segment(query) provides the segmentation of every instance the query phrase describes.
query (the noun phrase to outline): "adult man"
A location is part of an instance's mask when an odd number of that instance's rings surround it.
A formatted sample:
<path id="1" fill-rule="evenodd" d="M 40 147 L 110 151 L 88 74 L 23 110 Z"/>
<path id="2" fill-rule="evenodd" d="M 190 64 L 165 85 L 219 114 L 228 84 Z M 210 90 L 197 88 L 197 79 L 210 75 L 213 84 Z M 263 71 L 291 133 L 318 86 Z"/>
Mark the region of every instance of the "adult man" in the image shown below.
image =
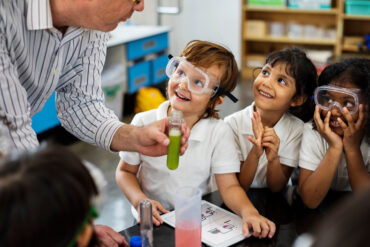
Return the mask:
<path id="1" fill-rule="evenodd" d="M 10 0 L 1 0 L 0 5 L 0 119 L 8 128 L 12 145 L 17 149 L 27 149 L 38 145 L 37 137 L 31 126 L 31 117 L 42 109 L 47 99 L 56 91 L 56 103 L 58 116 L 63 127 L 82 140 L 109 150 L 118 151 L 122 150 L 135 151 L 154 156 L 166 154 L 169 141 L 164 133 L 168 125 L 167 119 L 141 128 L 122 124 L 113 113 L 104 106 L 104 97 L 100 86 L 102 69 L 104 65 L 108 36 L 105 32 L 113 30 L 120 21 L 124 21 L 130 17 L 134 11 L 142 11 L 144 7 L 144 0 Z M 185 152 L 187 138 L 190 132 L 184 125 L 181 153 Z M 123 242 L 120 236 L 114 235 L 116 242 Z M 106 245 L 113 245 L 107 241 Z M 110 230 L 104 232 L 111 234 Z"/>

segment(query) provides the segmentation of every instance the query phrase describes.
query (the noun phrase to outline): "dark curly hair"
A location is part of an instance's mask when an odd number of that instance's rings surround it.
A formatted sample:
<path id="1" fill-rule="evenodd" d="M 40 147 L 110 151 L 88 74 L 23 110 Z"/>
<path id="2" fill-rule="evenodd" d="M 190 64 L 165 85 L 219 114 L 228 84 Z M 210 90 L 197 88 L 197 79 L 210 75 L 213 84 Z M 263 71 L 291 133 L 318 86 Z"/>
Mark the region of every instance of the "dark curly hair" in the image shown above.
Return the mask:
<path id="1" fill-rule="evenodd" d="M 347 59 L 342 62 L 332 64 L 328 66 L 324 69 L 319 77 L 318 82 L 319 86 L 326 85 L 330 83 L 338 83 L 349 82 L 353 83 L 361 89 L 361 92 L 364 98 L 368 117 L 367 121 L 366 134 L 366 139 L 367 143 L 370 143 L 370 120 L 369 122 L 370 111 L 370 59 L 352 58 L 351 59 Z"/>
<path id="2" fill-rule="evenodd" d="M 296 92 L 294 96 L 295 97 L 303 96 L 306 100 L 302 105 L 295 107 L 290 107 L 287 111 L 299 118 L 303 121 L 306 122 L 312 118 L 314 111 L 314 103 L 312 97 L 314 90 L 317 85 L 317 74 L 316 69 L 314 65 L 310 59 L 306 56 L 305 52 L 298 48 L 294 47 L 292 48 L 285 48 L 285 49 L 273 52 L 267 56 L 266 60 L 266 64 L 270 64 L 272 67 L 278 62 L 282 62 L 287 64 L 286 69 L 286 73 L 291 76 L 295 79 Z"/>

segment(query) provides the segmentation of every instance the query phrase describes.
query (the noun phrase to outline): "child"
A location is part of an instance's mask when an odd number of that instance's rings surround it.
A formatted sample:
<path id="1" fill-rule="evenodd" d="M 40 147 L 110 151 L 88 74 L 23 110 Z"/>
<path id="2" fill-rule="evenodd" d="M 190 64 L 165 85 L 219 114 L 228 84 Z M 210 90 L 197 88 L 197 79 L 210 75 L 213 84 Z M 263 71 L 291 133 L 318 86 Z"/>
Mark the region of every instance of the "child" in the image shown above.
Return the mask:
<path id="1" fill-rule="evenodd" d="M 229 124 L 233 130 L 236 141 L 238 145 L 239 158 L 241 162 L 241 170 L 239 174 L 239 180 L 244 189 L 269 187 L 271 191 L 276 192 L 284 189 L 294 167 L 298 166 L 298 156 L 302 132 L 304 123 L 294 115 L 298 116 L 303 120 L 307 120 L 307 112 L 313 112 L 313 104 L 309 101 L 316 84 L 317 75 L 314 65 L 306 56 L 304 52 L 296 48 L 292 48 L 274 52 L 269 55 L 264 66 L 254 82 L 253 88 L 255 101 L 248 107 L 225 118 L 225 122 Z"/>
<path id="2" fill-rule="evenodd" d="M 333 64 L 324 69 L 319 78 L 319 86 L 315 91 L 315 100 L 316 106 L 314 116 L 314 123 L 305 123 L 299 162 L 300 169 L 299 182 L 299 190 L 302 200 L 308 208 L 316 208 L 323 200 L 330 189 L 341 191 L 355 191 L 362 187 L 370 181 L 369 175 L 370 169 L 370 150 L 369 145 L 370 129 L 368 123 L 370 96 L 369 90 L 370 80 L 370 60 L 362 59 L 352 59 Z"/>
<path id="3" fill-rule="evenodd" d="M 45 247 L 50 246 L 70 247 L 75 246 L 98 246 L 99 242 L 92 224 L 93 219 L 97 216 L 96 210 L 91 202 L 98 192 L 95 184 L 87 169 L 75 155 L 62 147 L 54 148 L 49 147 L 17 156 L 10 154 L 0 166 L 0 246 L 24 247 L 31 246 Z"/>
<path id="4" fill-rule="evenodd" d="M 150 157 L 136 153 L 124 152 L 120 153 L 121 160 L 116 170 L 116 180 L 119 186 L 133 206 L 137 209 L 141 200 L 150 199 L 153 206 L 153 223 L 158 225 L 163 222 L 157 210 L 165 214 L 168 209 L 173 209 L 173 202 L 174 194 L 177 188 L 187 186 L 198 186 L 204 195 L 210 191 L 211 174 L 215 174 L 215 178 L 221 195 L 226 205 L 243 218 L 243 231 L 246 236 L 253 228 L 253 235 L 260 238 L 274 235 L 275 229 L 275 224 L 259 214 L 247 197 L 237 180 L 235 173 L 239 171 L 239 163 L 231 131 L 223 121 L 218 119 L 216 105 L 222 104 L 224 95 L 235 99 L 230 93 L 236 86 L 238 75 L 238 70 L 236 62 L 231 52 L 219 45 L 204 41 L 190 41 L 179 57 L 172 58 L 167 65 L 166 72 L 169 77 L 167 92 L 169 100 L 161 104 L 158 109 L 137 114 L 132 121 L 133 125 L 145 125 L 168 116 L 173 109 L 182 111 L 185 123 L 191 130 L 187 151 L 180 158 L 178 168 L 174 170 L 169 170 L 166 165 L 167 156 L 157 157 Z"/>

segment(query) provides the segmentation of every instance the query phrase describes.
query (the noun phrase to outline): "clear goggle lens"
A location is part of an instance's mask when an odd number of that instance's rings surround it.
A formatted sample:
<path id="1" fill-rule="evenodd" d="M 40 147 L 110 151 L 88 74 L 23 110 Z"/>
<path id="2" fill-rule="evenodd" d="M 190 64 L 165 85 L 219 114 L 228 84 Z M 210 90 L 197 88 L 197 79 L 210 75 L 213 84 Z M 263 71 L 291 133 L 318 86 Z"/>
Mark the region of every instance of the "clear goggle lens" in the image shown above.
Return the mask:
<path id="1" fill-rule="evenodd" d="M 335 105 L 343 114 L 343 107 L 346 107 L 351 114 L 357 113 L 359 102 L 358 97 L 359 89 L 350 89 L 332 86 L 322 86 L 317 88 L 316 89 L 314 95 L 316 105 L 319 105 L 320 108 L 324 110 L 331 110 Z"/>
<path id="2" fill-rule="evenodd" d="M 189 90 L 190 91 L 197 94 L 203 94 L 208 93 L 212 96 L 214 96 L 218 88 L 219 82 L 211 83 L 210 79 L 207 73 L 200 69 L 196 67 L 192 64 L 182 57 L 172 57 L 168 63 L 166 69 L 166 74 L 172 81 L 176 82 L 180 82 L 185 81 Z"/>

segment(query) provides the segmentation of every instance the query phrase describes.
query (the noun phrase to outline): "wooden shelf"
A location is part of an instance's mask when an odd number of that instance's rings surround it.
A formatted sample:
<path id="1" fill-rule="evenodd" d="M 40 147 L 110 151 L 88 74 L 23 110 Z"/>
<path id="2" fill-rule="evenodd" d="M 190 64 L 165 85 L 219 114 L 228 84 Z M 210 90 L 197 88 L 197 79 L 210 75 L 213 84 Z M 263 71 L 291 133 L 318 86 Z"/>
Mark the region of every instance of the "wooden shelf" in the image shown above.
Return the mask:
<path id="1" fill-rule="evenodd" d="M 357 45 L 348 45 L 354 42 L 345 42 L 345 37 L 361 37 L 370 32 L 370 15 L 350 15 L 345 13 L 345 0 L 332 0 L 332 9 L 297 9 L 286 7 L 276 7 L 248 5 L 247 1 L 243 0 L 241 4 L 241 33 L 241 42 L 242 64 L 246 65 L 251 56 L 257 54 L 263 56 L 271 52 L 272 50 L 281 49 L 287 46 L 299 45 L 305 48 L 313 48 L 319 50 L 330 50 L 336 56 L 340 56 L 343 54 L 353 53 L 360 54 Z M 281 23 L 286 26 L 291 21 L 295 22 L 301 25 L 313 25 L 319 27 L 323 27 L 327 30 L 334 30 L 336 35 L 336 39 L 319 39 L 301 38 L 293 39 L 286 36 L 280 37 L 269 36 L 268 24 L 274 22 Z M 251 74 L 248 67 L 241 66 L 241 75 L 246 78 L 250 78 Z M 260 21 L 266 25 L 261 27 L 250 25 L 249 21 Z M 265 34 L 268 36 L 250 36 L 257 33 Z"/>
<path id="2" fill-rule="evenodd" d="M 242 8 L 246 11 L 251 12 L 270 12 L 279 13 L 302 14 L 321 15 L 335 15 L 339 12 L 336 8 L 321 10 L 322 9 L 317 10 L 313 10 L 311 9 L 307 10 L 301 9 L 297 9 L 285 7 L 270 7 L 250 6 L 245 6 Z"/>
<path id="3" fill-rule="evenodd" d="M 351 52 L 358 52 L 359 50 L 358 46 L 356 45 L 350 45 L 346 44 L 348 45 L 343 44 L 342 47 L 342 51 Z"/>
<path id="4" fill-rule="evenodd" d="M 342 17 L 346 20 L 350 20 L 363 21 L 370 21 L 370 16 L 368 15 L 350 15 L 346 14 Z"/>
<path id="5" fill-rule="evenodd" d="M 248 41 L 265 42 L 283 43 L 296 44 L 315 45 L 328 45 L 333 46 L 336 44 L 336 40 L 322 39 L 294 39 L 287 37 L 280 37 L 267 36 L 263 37 L 244 37 L 244 40 Z"/>

